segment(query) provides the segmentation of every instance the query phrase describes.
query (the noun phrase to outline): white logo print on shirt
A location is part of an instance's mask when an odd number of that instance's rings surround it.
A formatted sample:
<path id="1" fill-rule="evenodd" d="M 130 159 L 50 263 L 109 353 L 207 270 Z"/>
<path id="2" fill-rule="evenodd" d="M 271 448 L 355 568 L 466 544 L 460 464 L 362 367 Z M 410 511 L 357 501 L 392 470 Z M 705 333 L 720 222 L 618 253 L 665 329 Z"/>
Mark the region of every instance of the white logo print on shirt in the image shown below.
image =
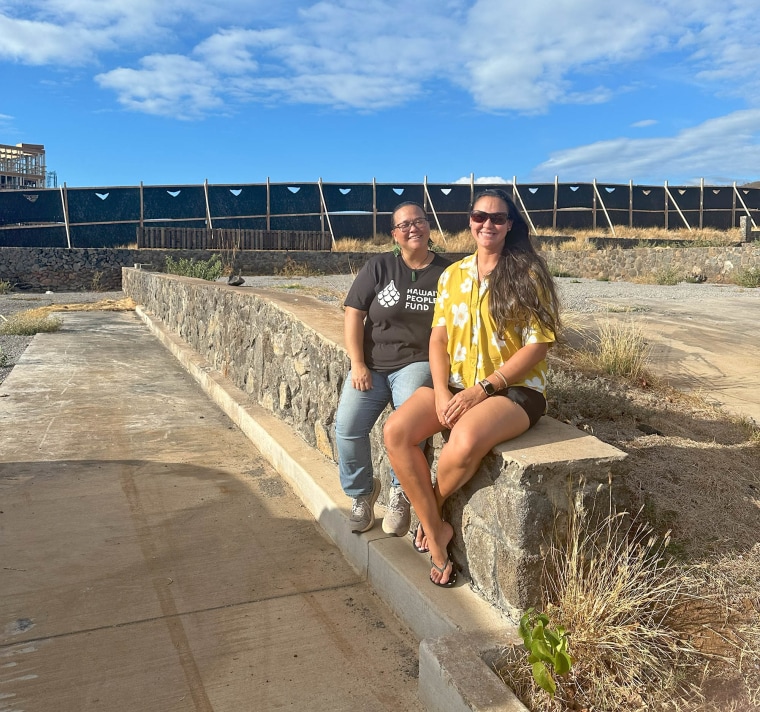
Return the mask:
<path id="1" fill-rule="evenodd" d="M 379 303 L 384 307 L 388 308 L 393 306 L 399 302 L 401 296 L 395 284 L 393 279 L 389 284 L 378 293 L 377 298 Z"/>

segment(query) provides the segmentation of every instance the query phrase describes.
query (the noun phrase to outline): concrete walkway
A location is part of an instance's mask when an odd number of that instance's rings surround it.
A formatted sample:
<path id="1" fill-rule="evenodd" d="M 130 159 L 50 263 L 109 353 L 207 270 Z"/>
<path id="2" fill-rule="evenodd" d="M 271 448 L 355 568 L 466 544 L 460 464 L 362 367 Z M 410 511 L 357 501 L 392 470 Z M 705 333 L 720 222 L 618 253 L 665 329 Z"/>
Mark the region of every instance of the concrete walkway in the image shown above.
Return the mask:
<path id="1" fill-rule="evenodd" d="M 422 710 L 417 698 L 417 639 L 405 629 L 326 538 L 292 490 L 133 313 L 81 312 L 65 314 L 61 332 L 37 335 L 0 390 L 0 710 L 74 712 L 264 711 L 286 709 L 317 711 Z"/>

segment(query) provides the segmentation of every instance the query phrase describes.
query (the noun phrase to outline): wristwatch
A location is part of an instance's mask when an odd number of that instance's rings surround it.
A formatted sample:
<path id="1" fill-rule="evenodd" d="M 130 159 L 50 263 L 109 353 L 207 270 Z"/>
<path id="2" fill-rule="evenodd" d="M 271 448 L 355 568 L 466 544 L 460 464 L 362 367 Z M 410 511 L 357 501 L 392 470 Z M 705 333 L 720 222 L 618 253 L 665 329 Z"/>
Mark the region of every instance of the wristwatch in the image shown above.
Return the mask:
<path id="1" fill-rule="evenodd" d="M 487 379 L 480 380 L 478 383 L 483 389 L 487 397 L 493 396 L 497 391 L 496 387 Z"/>

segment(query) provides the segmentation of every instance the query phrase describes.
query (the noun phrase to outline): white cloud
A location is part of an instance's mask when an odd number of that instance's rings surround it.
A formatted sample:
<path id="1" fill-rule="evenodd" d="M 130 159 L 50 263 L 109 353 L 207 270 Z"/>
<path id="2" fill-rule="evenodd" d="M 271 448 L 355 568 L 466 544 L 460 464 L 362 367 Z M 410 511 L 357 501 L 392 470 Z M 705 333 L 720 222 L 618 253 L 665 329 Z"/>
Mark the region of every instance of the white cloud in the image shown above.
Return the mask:
<path id="1" fill-rule="evenodd" d="M 217 94 L 217 77 L 201 63 L 180 55 L 158 55 L 142 58 L 139 69 L 120 68 L 96 77 L 96 81 L 103 87 L 115 90 L 119 96 L 119 101 L 127 108 L 157 115 L 172 116 L 182 119 L 194 118 L 222 105 L 222 101 Z"/>
<path id="2" fill-rule="evenodd" d="M 480 177 L 474 178 L 474 184 L 511 184 L 511 179 L 510 181 L 498 176 L 489 176 L 485 177 Z M 462 177 L 454 181 L 454 184 L 470 184 L 471 180 L 470 177 Z"/>
<path id="3" fill-rule="evenodd" d="M 739 182 L 756 177 L 760 158 L 760 109 L 748 109 L 706 121 L 700 125 L 684 130 L 672 137 L 635 139 L 625 138 L 603 141 L 554 153 L 549 160 L 535 167 L 530 180 L 544 181 L 563 174 L 577 180 L 599 180 L 607 182 L 627 182 L 631 179 L 638 183 L 670 181 L 691 184 L 702 178 L 711 183 L 724 184 L 735 180 Z"/>
<path id="4" fill-rule="evenodd" d="M 0 11 L 0 59 L 32 64 L 78 65 L 96 61 L 105 68 L 97 77 L 101 86 L 117 92 L 119 102 L 136 110 L 157 113 L 179 96 L 204 95 L 195 112 L 236 101 L 315 103 L 370 111 L 398 105 L 435 93 L 436 82 L 462 87 L 480 110 L 543 113 L 558 104 L 602 103 L 627 90 L 641 69 L 744 99 L 752 106 L 760 102 L 760 53 L 756 39 L 760 34 L 760 14 L 746 0 L 695 0 L 685 6 L 682 0 L 629 0 L 623 4 L 597 0 L 511 2 L 507 0 L 331 0 L 300 2 L 293 0 L 218 0 L 210 4 L 204 0 L 7 0 Z M 171 71 L 181 54 L 193 70 L 186 78 Z M 200 71 L 199 64 L 206 70 L 200 90 L 192 85 Z M 151 93 L 144 83 L 148 75 L 158 83 Z"/>
<path id="5" fill-rule="evenodd" d="M 631 127 L 636 128 L 643 128 L 655 125 L 658 123 L 657 120 L 651 119 L 647 119 L 638 121 L 631 124 Z"/>
<path id="6" fill-rule="evenodd" d="M 60 26 L 49 22 L 36 22 L 10 18 L 0 13 L 0 56 L 16 62 L 33 65 L 44 65 L 59 62 L 69 65 L 74 65 L 93 60 L 96 51 L 110 47 L 110 38 L 85 28 Z"/>
<path id="7" fill-rule="evenodd" d="M 641 2 L 609 3 L 603 0 L 581 0 L 571 3 L 558 3 L 554 0 L 535 0 L 530 3 L 509 3 L 504 0 L 477 0 L 469 15 L 462 46 L 469 75 L 462 84 L 469 87 L 478 105 L 486 109 L 510 109 L 529 112 L 544 111 L 554 103 L 597 103 L 608 100 L 614 89 L 588 79 L 593 70 L 600 75 L 608 74 L 612 66 L 630 63 L 674 41 L 677 29 L 664 6 Z"/>
<path id="8" fill-rule="evenodd" d="M 255 44 L 260 33 L 253 31 L 238 29 L 220 30 L 196 46 L 193 53 L 198 59 L 204 61 L 208 67 L 221 73 L 238 74 L 257 71 L 258 65 L 251 53 L 250 45 Z"/>

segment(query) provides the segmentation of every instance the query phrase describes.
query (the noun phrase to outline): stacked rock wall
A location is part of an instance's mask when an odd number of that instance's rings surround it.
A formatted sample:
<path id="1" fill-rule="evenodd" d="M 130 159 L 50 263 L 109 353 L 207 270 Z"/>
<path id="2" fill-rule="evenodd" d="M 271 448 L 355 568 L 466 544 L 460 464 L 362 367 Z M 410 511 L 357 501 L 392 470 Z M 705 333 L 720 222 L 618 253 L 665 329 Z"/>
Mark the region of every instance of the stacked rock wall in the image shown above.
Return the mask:
<path id="1" fill-rule="evenodd" d="M 730 284 L 742 270 L 760 269 L 760 243 L 754 242 L 732 247 L 645 247 L 630 249 L 608 249 L 577 251 L 546 249 L 542 253 L 556 275 L 618 281 L 646 280 L 665 272 L 683 278 L 698 277 L 703 281 Z M 0 247 L 0 280 L 33 291 L 93 291 L 116 290 L 121 289 L 121 269 L 139 264 L 148 265 L 152 270 L 163 271 L 169 254 L 176 262 L 182 259 L 208 260 L 215 252 L 197 250 L 24 248 Z M 235 272 L 246 275 L 348 274 L 356 272 L 371 255 L 367 253 L 331 252 L 304 252 L 266 250 L 237 252 L 234 257 Z M 465 255 L 448 254 L 449 259 L 454 260 Z"/>

